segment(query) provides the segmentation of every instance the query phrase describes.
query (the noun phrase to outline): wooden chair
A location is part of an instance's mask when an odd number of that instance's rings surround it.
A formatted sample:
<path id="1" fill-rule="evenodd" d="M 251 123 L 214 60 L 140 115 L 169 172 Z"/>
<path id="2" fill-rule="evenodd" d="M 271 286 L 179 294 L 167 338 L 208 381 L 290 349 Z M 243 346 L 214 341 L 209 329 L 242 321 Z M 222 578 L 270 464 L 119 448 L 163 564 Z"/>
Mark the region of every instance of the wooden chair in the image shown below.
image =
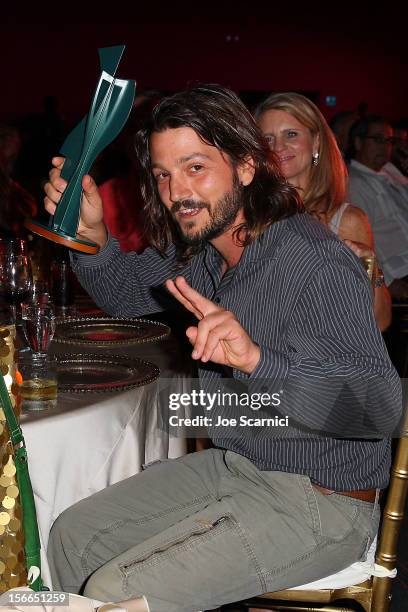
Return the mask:
<path id="1" fill-rule="evenodd" d="M 222 611 L 238 612 L 254 608 L 278 611 L 283 610 L 301 612 L 354 612 L 359 609 L 368 612 L 389 612 L 391 598 L 392 578 L 388 576 L 383 577 L 375 576 L 362 583 L 344 588 L 338 589 L 312 590 L 295 590 L 291 589 L 270 593 L 248 600 L 221 607 Z M 393 570 L 396 566 L 398 538 L 402 521 L 404 517 L 405 505 L 408 487 L 408 418 L 406 414 L 392 469 L 390 481 L 381 523 L 375 560 L 377 564 L 386 570 Z"/>

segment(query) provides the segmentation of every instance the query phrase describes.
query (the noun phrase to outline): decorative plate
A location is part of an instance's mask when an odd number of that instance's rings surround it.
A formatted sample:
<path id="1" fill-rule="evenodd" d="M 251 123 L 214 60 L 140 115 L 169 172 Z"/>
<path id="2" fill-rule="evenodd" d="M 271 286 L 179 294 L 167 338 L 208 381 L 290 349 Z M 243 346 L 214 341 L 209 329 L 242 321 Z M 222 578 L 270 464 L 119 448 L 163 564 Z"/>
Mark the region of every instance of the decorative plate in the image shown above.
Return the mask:
<path id="1" fill-rule="evenodd" d="M 58 319 L 54 338 L 55 342 L 70 344 L 91 346 L 104 348 L 105 347 L 124 346 L 156 341 L 167 337 L 170 333 L 170 328 L 162 323 L 140 319 L 97 317 L 82 317 L 76 318 Z"/>
<path id="2" fill-rule="evenodd" d="M 73 392 L 77 393 L 122 391 L 148 384 L 157 379 L 160 373 L 159 368 L 150 362 L 135 358 L 131 358 L 115 355 L 104 357 L 99 355 L 69 354 L 63 354 L 55 356 L 54 366 L 57 372 L 59 392 Z"/>

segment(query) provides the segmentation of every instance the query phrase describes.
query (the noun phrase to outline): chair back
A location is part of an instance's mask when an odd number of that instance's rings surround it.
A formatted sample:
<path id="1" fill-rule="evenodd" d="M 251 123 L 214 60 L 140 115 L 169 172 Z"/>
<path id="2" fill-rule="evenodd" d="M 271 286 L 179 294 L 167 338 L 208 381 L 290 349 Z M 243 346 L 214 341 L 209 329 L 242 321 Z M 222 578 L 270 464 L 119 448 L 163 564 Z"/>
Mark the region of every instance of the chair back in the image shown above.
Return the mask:
<path id="1" fill-rule="evenodd" d="M 390 483 L 382 519 L 379 542 L 376 555 L 376 563 L 392 571 L 396 566 L 399 534 L 404 516 L 408 486 L 408 410 L 406 405 L 400 438 L 397 446 L 396 453 L 391 472 Z M 372 587 L 372 611 L 387 611 L 390 605 L 392 580 L 390 577 L 374 577 Z"/>

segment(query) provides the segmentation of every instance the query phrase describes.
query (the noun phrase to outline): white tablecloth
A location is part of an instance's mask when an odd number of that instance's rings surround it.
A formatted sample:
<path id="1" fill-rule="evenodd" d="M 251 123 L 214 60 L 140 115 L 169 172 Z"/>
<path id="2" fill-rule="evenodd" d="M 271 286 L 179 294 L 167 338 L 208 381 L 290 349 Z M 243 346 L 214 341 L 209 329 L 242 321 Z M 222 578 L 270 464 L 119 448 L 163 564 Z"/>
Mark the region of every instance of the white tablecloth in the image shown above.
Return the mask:
<path id="1" fill-rule="evenodd" d="M 186 440 L 181 437 L 174 438 L 158 427 L 158 404 L 157 399 L 158 381 L 121 393 L 88 394 L 60 393 L 56 411 L 22 414 L 21 423 L 28 453 L 30 474 L 35 497 L 42 550 L 42 573 L 45 584 L 51 588 L 50 574 L 45 554 L 51 525 L 62 511 L 76 502 L 104 488 L 139 472 L 143 464 L 159 459 L 178 457 L 186 452 Z M 173 341 L 168 341 L 120 351 L 154 361 L 161 368 L 162 376 L 173 376 L 175 389 L 183 391 L 188 389 L 188 370 L 181 367 Z"/>

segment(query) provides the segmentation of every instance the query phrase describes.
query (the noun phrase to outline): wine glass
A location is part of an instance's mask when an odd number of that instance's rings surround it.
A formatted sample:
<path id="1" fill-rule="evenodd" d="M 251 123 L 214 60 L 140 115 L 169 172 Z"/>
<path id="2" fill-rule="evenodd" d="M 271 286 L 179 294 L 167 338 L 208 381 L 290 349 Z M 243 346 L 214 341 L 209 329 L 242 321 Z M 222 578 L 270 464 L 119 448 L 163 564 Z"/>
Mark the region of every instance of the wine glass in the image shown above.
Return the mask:
<path id="1" fill-rule="evenodd" d="M 24 304 L 22 308 L 22 323 L 25 336 L 28 343 L 33 353 L 46 355 L 51 341 L 54 335 L 56 324 L 54 309 L 50 302 L 47 303 L 35 302 L 36 303 Z"/>
<path id="2" fill-rule="evenodd" d="M 48 281 L 38 278 L 33 277 L 32 282 L 30 300 L 31 303 L 38 303 L 42 305 L 47 304 L 52 304 L 50 288 Z"/>
<path id="3" fill-rule="evenodd" d="M 360 257 L 360 259 L 364 267 L 370 281 L 373 282 L 373 276 L 374 278 L 376 260 L 373 252 L 371 252 L 371 254 L 364 255 Z"/>
<path id="4" fill-rule="evenodd" d="M 55 315 L 51 303 L 36 301 L 22 306 L 22 323 L 25 336 L 31 350 L 19 356 L 19 370 L 23 378 L 23 383 L 21 389 L 24 410 L 43 410 L 57 407 L 57 382 L 56 373 L 53 366 L 53 361 L 47 352 L 55 331 Z"/>
<path id="5" fill-rule="evenodd" d="M 27 300 L 30 294 L 32 280 L 31 267 L 27 252 L 27 245 L 25 239 L 14 237 L 8 238 L 0 238 L 0 295 L 8 304 L 14 324 L 21 315 L 21 303 Z"/>

